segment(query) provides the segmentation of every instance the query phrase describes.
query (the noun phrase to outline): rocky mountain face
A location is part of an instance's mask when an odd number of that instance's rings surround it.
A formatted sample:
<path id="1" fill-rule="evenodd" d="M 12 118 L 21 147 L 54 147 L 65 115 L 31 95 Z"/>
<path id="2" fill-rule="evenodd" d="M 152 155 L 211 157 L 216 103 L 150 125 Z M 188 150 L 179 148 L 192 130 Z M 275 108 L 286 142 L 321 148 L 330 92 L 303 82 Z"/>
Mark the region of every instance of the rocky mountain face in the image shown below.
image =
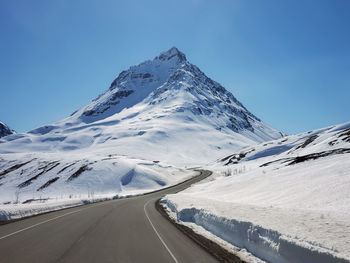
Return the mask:
<path id="1" fill-rule="evenodd" d="M 15 131 L 13 130 L 5 124 L 4 123 L 0 121 L 0 138 L 5 136 L 10 135 L 15 133 Z"/>
<path id="2" fill-rule="evenodd" d="M 79 119 L 86 123 L 90 123 L 94 121 L 103 119 L 119 112 L 126 108 L 129 108 L 144 100 L 150 105 L 155 105 L 164 104 L 164 101 L 170 102 L 172 100 L 182 98 L 172 109 L 175 112 L 190 112 L 195 115 L 209 116 L 210 118 L 219 120 L 215 125 L 218 130 L 227 128 L 235 132 L 246 130 L 254 132 L 254 123 L 261 123 L 261 121 L 246 109 L 234 96 L 218 83 L 207 77 L 199 68 L 187 61 L 186 56 L 176 48 L 174 47 L 166 52 L 162 53 L 153 60 L 144 62 L 120 73 L 118 77 L 113 81 L 109 89 L 88 105 L 73 114 L 72 117 Z M 276 135 L 274 131 L 273 134 L 265 134 L 273 139 Z"/>

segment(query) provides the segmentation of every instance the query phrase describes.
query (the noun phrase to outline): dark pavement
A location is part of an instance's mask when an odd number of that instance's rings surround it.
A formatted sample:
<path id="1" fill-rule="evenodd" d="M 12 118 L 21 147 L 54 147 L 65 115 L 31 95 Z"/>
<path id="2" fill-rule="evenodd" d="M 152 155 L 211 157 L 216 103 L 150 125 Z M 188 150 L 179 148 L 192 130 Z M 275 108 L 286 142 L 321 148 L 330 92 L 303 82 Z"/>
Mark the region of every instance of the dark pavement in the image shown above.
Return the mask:
<path id="1" fill-rule="evenodd" d="M 155 203 L 158 199 L 166 194 L 174 193 L 184 189 L 210 175 L 210 171 L 202 171 L 200 175 L 184 183 L 164 190 L 141 196 L 131 198 L 108 201 L 54 212 L 37 216 L 0 226 L 0 262 L 8 263 L 25 262 L 164 262 L 217 262 L 214 258 L 181 232 L 155 209 Z"/>

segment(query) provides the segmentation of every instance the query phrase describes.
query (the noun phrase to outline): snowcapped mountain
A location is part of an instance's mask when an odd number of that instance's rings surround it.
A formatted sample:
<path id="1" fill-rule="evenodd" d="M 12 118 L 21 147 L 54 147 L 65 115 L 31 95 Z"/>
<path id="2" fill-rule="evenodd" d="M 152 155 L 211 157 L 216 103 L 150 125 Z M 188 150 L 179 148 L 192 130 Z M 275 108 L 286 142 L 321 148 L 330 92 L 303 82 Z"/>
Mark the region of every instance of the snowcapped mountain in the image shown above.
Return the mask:
<path id="1" fill-rule="evenodd" d="M 73 114 L 68 121 L 82 120 L 85 124 L 100 120 L 137 105 L 143 104 L 142 112 L 151 111 L 158 113 L 156 118 L 169 117 L 173 114 L 184 115 L 184 119 L 195 122 L 200 121 L 210 124 L 218 130 L 222 130 L 226 133 L 234 132 L 241 133 L 247 132 L 254 140 L 262 141 L 280 137 L 280 133 L 262 124 L 260 120 L 252 114 L 229 92 L 218 83 L 207 77 L 199 68 L 188 62 L 185 55 L 174 47 L 166 52 L 162 53 L 152 61 L 147 61 L 120 73 L 118 77 L 113 81 L 108 91 L 101 95 L 91 103 Z"/>
<path id="2" fill-rule="evenodd" d="M 196 164 L 211 161 L 217 157 L 221 157 L 233 149 L 239 149 L 256 143 L 281 137 L 281 133 L 269 127 L 251 113 L 229 92 L 218 83 L 207 77 L 199 68 L 188 62 L 185 55 L 176 48 L 172 48 L 153 59 L 132 67 L 120 73 L 108 90 L 90 103 L 62 121 L 35 129 L 25 134 L 18 134 L 1 141 L 0 152 L 59 151 L 81 150 L 92 147 L 96 151 L 110 147 L 114 152 L 140 158 L 155 159 L 178 164 Z"/>
<path id="3" fill-rule="evenodd" d="M 14 134 L 0 139 L 0 192 L 5 196 L 3 189 L 9 189 L 7 199 L 20 189 L 23 199 L 45 193 L 49 196 L 54 196 L 62 191 L 78 193 L 87 193 L 86 188 L 93 189 L 101 193 L 118 193 L 159 188 L 184 179 L 189 174 L 179 167 L 191 166 L 208 163 L 242 148 L 261 142 L 282 137 L 281 133 L 265 124 L 251 113 L 229 92 L 218 83 L 207 77 L 200 69 L 189 62 L 184 54 L 176 48 L 172 48 L 153 59 L 132 67 L 120 73 L 107 90 L 86 106 L 81 108 L 65 119 L 55 123 L 37 128 L 27 133 Z"/>
<path id="4" fill-rule="evenodd" d="M 248 130 L 252 132 L 256 129 L 263 132 L 260 137 L 266 136 L 269 140 L 276 135 L 270 130 L 265 131 L 258 127 L 254 127 L 256 122 L 261 121 L 244 108 L 244 107 L 232 94 L 227 91 L 219 84 L 213 81 L 209 78 L 195 66 L 188 62 L 184 54 L 175 47 L 163 53 L 151 61 L 147 61 L 120 73 L 118 77 L 113 81 L 108 91 L 101 95 L 95 100 L 72 115 L 72 119 L 78 119 L 86 123 L 90 123 L 95 121 L 100 120 L 120 112 L 124 109 L 130 108 L 143 101 L 148 106 L 144 110 L 153 109 L 157 107 L 159 112 L 164 114 L 164 108 L 174 113 L 181 112 L 191 113 L 194 115 L 204 115 L 220 121 L 215 123 L 212 120 L 212 125 L 219 129 L 223 129 L 227 128 L 237 132 L 241 130 Z"/>
<path id="5" fill-rule="evenodd" d="M 13 130 L 5 124 L 4 123 L 0 121 L 0 138 L 5 136 L 10 135 L 15 133 L 15 131 Z"/>

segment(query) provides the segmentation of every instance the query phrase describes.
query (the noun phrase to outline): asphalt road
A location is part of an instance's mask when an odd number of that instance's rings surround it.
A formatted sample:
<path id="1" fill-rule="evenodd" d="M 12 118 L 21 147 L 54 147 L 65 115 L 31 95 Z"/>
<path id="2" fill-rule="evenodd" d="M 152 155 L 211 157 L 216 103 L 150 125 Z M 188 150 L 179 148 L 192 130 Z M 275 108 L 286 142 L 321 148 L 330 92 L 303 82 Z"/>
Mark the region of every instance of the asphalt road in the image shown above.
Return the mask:
<path id="1" fill-rule="evenodd" d="M 25 262 L 151 262 L 217 262 L 214 258 L 181 232 L 155 209 L 155 201 L 166 194 L 173 193 L 184 189 L 208 176 L 210 172 L 202 171 L 200 175 L 184 183 L 161 191 L 137 197 L 108 201 L 59 211 L 37 216 L 0 226 L 0 262 L 8 263 Z"/>

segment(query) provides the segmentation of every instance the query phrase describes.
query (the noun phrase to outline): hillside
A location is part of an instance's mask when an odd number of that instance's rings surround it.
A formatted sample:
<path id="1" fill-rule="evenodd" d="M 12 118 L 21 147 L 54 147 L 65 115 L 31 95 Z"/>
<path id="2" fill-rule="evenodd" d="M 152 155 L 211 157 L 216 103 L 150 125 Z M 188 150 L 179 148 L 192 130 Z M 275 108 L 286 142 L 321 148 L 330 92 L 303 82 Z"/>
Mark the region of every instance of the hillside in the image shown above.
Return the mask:
<path id="1" fill-rule="evenodd" d="M 350 262 L 350 197 L 349 193 L 350 185 L 350 123 L 343 124 L 291 136 L 246 148 L 219 160 L 207 169 L 216 171 L 214 178 L 192 187 L 181 193 L 167 196 L 166 203 L 176 214 L 179 221 L 185 223 L 194 223 L 233 245 L 243 247 L 260 258 L 269 262 Z"/>

